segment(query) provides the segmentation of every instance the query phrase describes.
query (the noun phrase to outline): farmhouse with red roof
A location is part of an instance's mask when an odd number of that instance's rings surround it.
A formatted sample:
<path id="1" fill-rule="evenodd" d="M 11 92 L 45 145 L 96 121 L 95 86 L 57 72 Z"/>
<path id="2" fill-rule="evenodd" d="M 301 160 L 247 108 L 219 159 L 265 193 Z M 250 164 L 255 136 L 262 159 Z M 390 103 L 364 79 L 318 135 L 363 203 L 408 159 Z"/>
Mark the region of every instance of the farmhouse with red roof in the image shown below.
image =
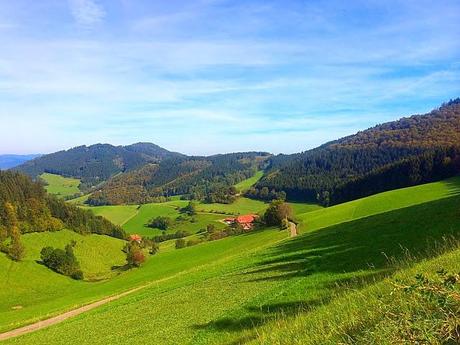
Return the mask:
<path id="1" fill-rule="evenodd" d="M 136 234 L 131 234 L 129 237 L 129 239 L 130 241 L 140 243 L 142 241 L 142 237 L 140 235 Z"/>
<path id="2" fill-rule="evenodd" d="M 256 219 L 258 216 L 254 214 L 250 214 L 246 215 L 242 215 L 238 216 L 235 218 L 228 218 L 224 219 L 225 223 L 230 225 L 233 224 L 237 224 L 241 226 L 244 230 L 249 230 L 253 228 L 253 224 Z"/>

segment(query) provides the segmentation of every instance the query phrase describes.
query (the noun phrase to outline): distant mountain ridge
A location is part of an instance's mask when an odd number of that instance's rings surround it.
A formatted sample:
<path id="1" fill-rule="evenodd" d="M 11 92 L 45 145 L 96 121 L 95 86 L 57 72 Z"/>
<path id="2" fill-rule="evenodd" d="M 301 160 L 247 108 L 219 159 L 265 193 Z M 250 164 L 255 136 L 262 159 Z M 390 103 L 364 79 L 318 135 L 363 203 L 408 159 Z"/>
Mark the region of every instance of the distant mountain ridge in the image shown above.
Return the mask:
<path id="1" fill-rule="evenodd" d="M 4 170 L 12 168 L 17 166 L 25 162 L 41 156 L 43 155 L 41 154 L 28 154 L 24 155 L 12 154 L 2 154 L 4 155 L 0 155 L 0 170 Z"/>
<path id="2" fill-rule="evenodd" d="M 254 175 L 263 166 L 265 161 L 271 155 L 265 152 L 244 152 L 217 155 L 205 157 L 194 156 L 196 157 L 183 156 L 164 159 L 156 164 L 148 164 L 138 169 L 115 176 L 89 197 L 88 202 L 93 205 L 98 205 L 132 203 L 136 204 L 162 200 L 166 197 L 177 195 L 181 195 L 185 198 L 200 200 L 211 199 L 229 203 L 236 191 L 229 190 L 235 184 Z"/>
<path id="3" fill-rule="evenodd" d="M 36 177 L 45 172 L 58 174 L 62 176 L 80 178 L 82 181 L 82 188 L 90 188 L 102 182 L 119 173 L 133 170 L 142 166 L 148 163 L 156 163 L 166 158 L 179 157 L 183 156 L 182 154 L 169 151 L 154 144 L 148 143 L 137 143 L 126 146 L 115 146 L 108 144 L 97 144 L 89 146 L 80 146 L 50 154 L 45 155 L 17 166 L 14 169 L 27 174 L 32 177 Z"/>

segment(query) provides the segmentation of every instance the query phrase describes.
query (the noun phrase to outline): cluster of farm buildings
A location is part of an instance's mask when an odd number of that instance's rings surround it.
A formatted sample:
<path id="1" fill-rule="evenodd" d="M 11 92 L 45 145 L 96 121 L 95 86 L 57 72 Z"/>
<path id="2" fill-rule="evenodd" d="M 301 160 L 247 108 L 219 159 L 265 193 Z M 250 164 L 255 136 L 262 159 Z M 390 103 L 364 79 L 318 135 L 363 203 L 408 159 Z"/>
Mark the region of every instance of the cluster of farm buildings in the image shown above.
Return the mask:
<path id="1" fill-rule="evenodd" d="M 258 215 L 253 214 L 250 214 L 246 215 L 242 215 L 235 217 L 224 218 L 224 222 L 228 225 L 232 225 L 236 224 L 240 226 L 245 230 L 250 230 L 252 229 L 254 225 L 254 221 L 258 218 Z"/>

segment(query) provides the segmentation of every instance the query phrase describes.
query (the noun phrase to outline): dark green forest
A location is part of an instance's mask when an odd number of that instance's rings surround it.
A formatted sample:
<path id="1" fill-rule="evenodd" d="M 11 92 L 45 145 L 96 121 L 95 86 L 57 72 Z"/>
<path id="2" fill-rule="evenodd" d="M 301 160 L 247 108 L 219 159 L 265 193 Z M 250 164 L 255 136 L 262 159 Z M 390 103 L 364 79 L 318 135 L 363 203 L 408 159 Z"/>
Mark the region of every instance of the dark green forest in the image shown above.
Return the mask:
<path id="1" fill-rule="evenodd" d="M 127 236 L 122 229 L 100 216 L 95 216 L 90 210 L 84 210 L 46 193 L 42 185 L 38 182 L 32 181 L 30 177 L 18 172 L 0 171 L 0 249 L 8 253 L 15 259 L 20 259 L 21 255 L 15 256 L 15 251 L 21 249 L 13 247 L 20 245 L 20 236 L 25 233 L 51 231 L 58 231 L 65 228 L 81 234 L 88 234 L 92 233 L 101 234 L 123 239 Z"/>
<path id="2" fill-rule="evenodd" d="M 167 201 L 170 196 L 181 195 L 186 199 L 202 200 L 208 202 L 230 203 L 238 196 L 233 185 L 253 175 L 258 169 L 264 169 L 265 175 L 255 186 L 246 192 L 247 197 L 265 200 L 284 199 L 317 202 L 326 205 L 342 202 L 384 191 L 439 180 L 459 173 L 460 121 L 460 99 L 454 99 L 425 115 L 416 115 L 380 125 L 325 144 L 317 148 L 297 154 L 272 156 L 263 152 L 232 153 L 205 157 L 184 155 L 168 151 L 154 144 L 140 143 L 128 146 L 115 146 L 104 144 L 82 146 L 48 155 L 25 163 L 17 168 L 33 177 L 46 172 L 83 179 L 80 189 L 93 192 L 87 202 L 92 205 L 136 204 Z"/>
<path id="3" fill-rule="evenodd" d="M 460 99 L 455 99 L 424 115 L 418 115 L 376 126 L 348 137 L 331 142 L 309 151 L 293 155 L 279 155 L 269 159 L 269 167 L 265 175 L 249 193 L 249 197 L 260 198 L 267 190 L 273 193 L 283 191 L 287 194 L 287 198 L 293 200 L 319 201 L 326 205 L 350 200 L 383 191 L 438 180 L 459 173 L 460 121 Z"/>
<path id="4" fill-rule="evenodd" d="M 115 175 L 121 172 L 131 171 L 152 162 L 158 162 L 163 159 L 170 157 L 182 156 L 180 154 L 168 151 L 154 144 L 148 143 L 139 143 L 127 146 L 114 146 L 107 144 L 99 144 L 88 146 L 81 146 L 66 150 L 42 156 L 36 159 L 26 162 L 14 169 L 25 173 L 34 178 L 45 172 L 61 175 L 67 177 L 73 177 L 81 179 L 81 189 L 88 190 Z"/>
<path id="5" fill-rule="evenodd" d="M 140 203 L 161 201 L 170 196 L 181 195 L 187 199 L 203 200 L 229 203 L 234 200 L 236 192 L 231 186 L 254 175 L 257 170 L 263 165 L 269 154 L 261 152 L 250 152 L 248 153 L 236 153 L 203 157 L 178 157 L 165 159 L 157 164 L 150 164 L 134 171 L 117 176 L 108 181 L 101 189 L 92 194 L 87 203 L 93 205 L 132 203 Z"/>

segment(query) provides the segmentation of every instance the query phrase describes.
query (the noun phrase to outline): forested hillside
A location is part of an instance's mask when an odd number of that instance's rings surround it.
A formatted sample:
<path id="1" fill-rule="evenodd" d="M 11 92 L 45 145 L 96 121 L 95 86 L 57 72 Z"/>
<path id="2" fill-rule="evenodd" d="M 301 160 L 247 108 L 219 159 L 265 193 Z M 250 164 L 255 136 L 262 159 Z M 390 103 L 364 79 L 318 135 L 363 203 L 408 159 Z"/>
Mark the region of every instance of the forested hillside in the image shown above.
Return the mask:
<path id="1" fill-rule="evenodd" d="M 78 178 L 82 180 L 81 188 L 88 189 L 106 180 L 117 173 L 133 170 L 150 162 L 158 162 L 165 158 L 172 157 L 180 157 L 181 154 L 170 152 L 156 145 L 148 143 L 139 143 L 127 146 L 114 146 L 107 144 L 99 144 L 88 146 L 81 146 L 42 156 L 36 159 L 26 162 L 14 169 L 25 173 L 32 177 L 36 177 L 45 172 L 70 177 Z"/>
<path id="2" fill-rule="evenodd" d="M 460 172 L 460 97 L 425 115 L 418 115 L 376 126 L 372 128 L 321 146 L 315 149 L 294 155 L 281 155 L 271 158 L 269 171 L 247 195 L 257 198 L 273 190 L 286 192 L 289 199 L 318 200 L 324 204 L 341 202 L 383 191 L 441 179 Z"/>
<path id="3" fill-rule="evenodd" d="M 20 238 L 22 234 L 33 232 L 56 231 L 66 228 L 82 234 L 96 233 L 121 238 L 125 237 L 124 231 L 119 227 L 114 225 L 103 217 L 94 216 L 91 211 L 84 210 L 47 194 L 41 184 L 33 181 L 27 176 L 17 172 L 0 171 L 0 249 L 8 253 L 15 259 L 20 259 L 21 255 Z"/>
<path id="4" fill-rule="evenodd" d="M 100 190 L 93 193 L 88 202 L 94 205 L 130 203 L 144 203 L 175 195 L 182 195 L 186 198 L 200 200 L 207 199 L 211 201 L 230 202 L 232 195 L 235 191 L 229 188 L 237 183 L 254 175 L 257 170 L 263 165 L 269 154 L 261 152 L 251 152 L 247 153 L 236 153 L 203 157 L 178 157 L 165 159 L 157 164 L 149 164 L 133 171 L 116 176 L 107 182 Z"/>

